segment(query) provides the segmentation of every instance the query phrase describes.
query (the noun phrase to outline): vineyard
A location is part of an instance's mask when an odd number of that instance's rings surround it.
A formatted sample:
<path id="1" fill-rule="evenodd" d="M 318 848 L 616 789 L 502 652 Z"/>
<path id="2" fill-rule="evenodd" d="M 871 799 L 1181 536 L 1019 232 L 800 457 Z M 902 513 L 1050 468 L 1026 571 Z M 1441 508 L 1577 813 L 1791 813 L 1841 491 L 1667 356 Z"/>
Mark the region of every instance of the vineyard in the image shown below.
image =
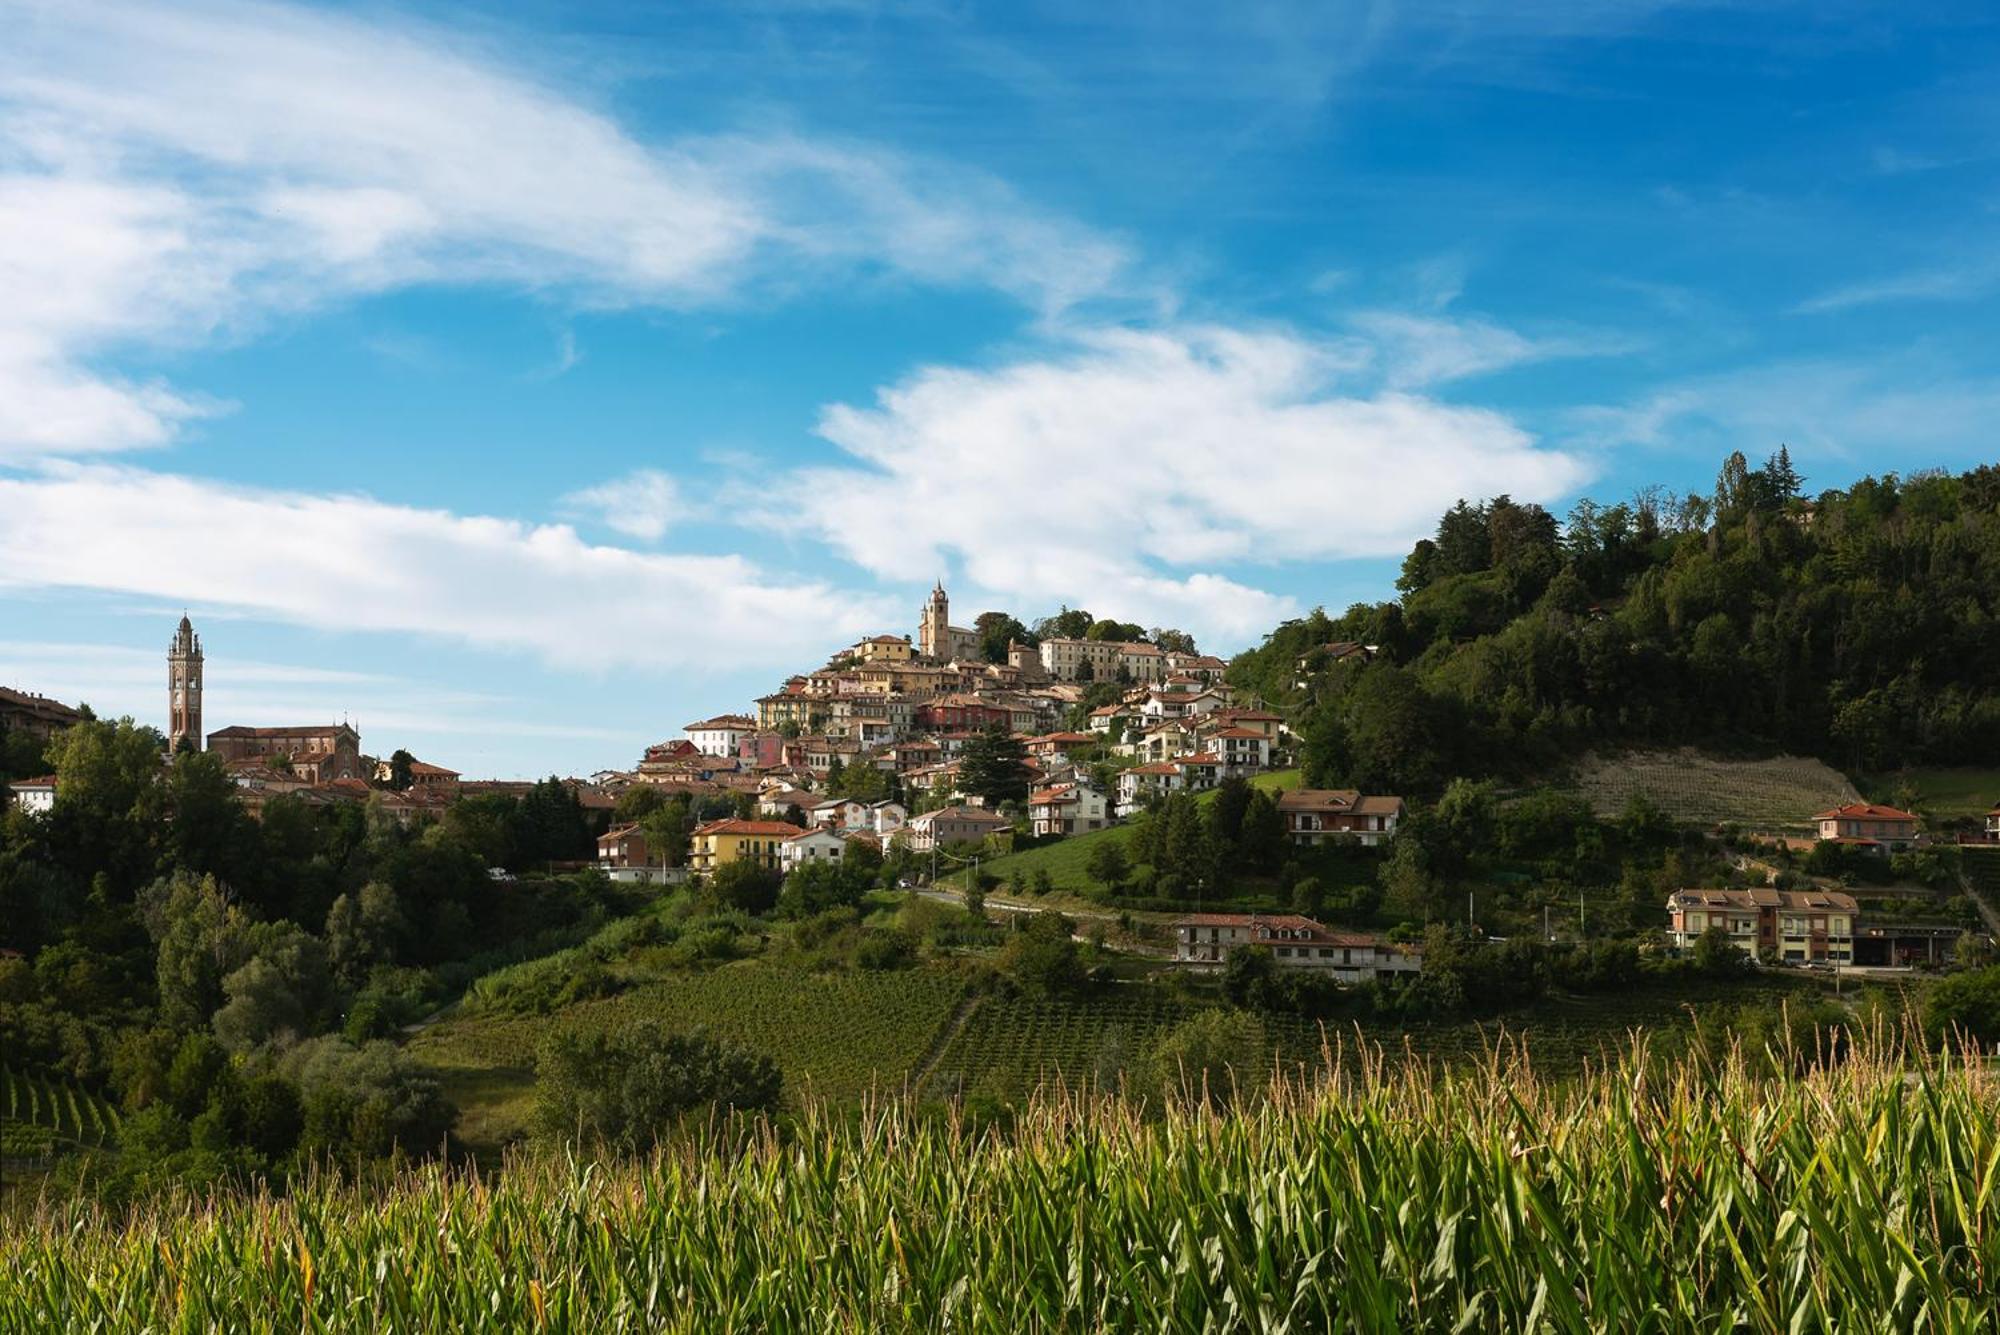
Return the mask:
<path id="1" fill-rule="evenodd" d="M 1272 1051 L 1243 1054 L 1244 1064 L 1262 1069 L 1273 1064 L 1316 1066 L 1326 1045 L 1368 1045 L 1396 1061 L 1458 1065 L 1488 1060 L 1502 1044 L 1526 1050 L 1545 1074 L 1569 1076 L 1617 1062 L 1641 1028 L 1658 1044 L 1672 1048 L 1684 1038 L 1707 1006 L 1773 1003 L 1813 991 L 1808 982 L 1762 980 L 1712 984 L 1691 993 L 1685 983 L 1669 988 L 1638 987 L 1607 995 L 1553 996 L 1499 1017 L 1481 1021 L 1447 1019 L 1325 1024 L 1277 1014 L 1261 1017 Z M 1114 1086 L 1121 1073 L 1133 1073 L 1165 1034 L 1209 1003 L 1150 985 L 1127 985 L 1074 1002 L 1003 994 L 984 998 L 937 1063 L 920 1093 L 927 1097 L 969 1096 L 1019 1102 L 1040 1086 Z"/>
<path id="2" fill-rule="evenodd" d="M 1815 759 L 1788 756 L 1756 761 L 1721 760 L 1690 749 L 1594 758 L 1584 763 L 1578 777 L 1578 788 L 1600 816 L 1615 817 L 1633 796 L 1643 796 L 1678 822 L 1703 826 L 1731 822 L 1770 827 L 1806 827 L 1815 812 L 1861 799 L 1846 777 Z"/>
<path id="3" fill-rule="evenodd" d="M 0 1119 L 0 1151 L 10 1156 L 45 1157 L 61 1146 L 102 1147 L 115 1142 L 121 1118 L 113 1104 L 65 1082 L 0 1066 L 0 1084 L 4 1084 L 4 1119 Z"/>
<path id="4" fill-rule="evenodd" d="M 453 1019 L 422 1032 L 409 1043 L 409 1052 L 441 1072 L 449 1092 L 483 1127 L 474 1140 L 499 1141 L 525 1123 L 532 1087 L 532 1065 L 537 1045 L 553 1028 L 613 1030 L 641 1019 L 659 1020 L 681 1030 L 703 1029 L 773 1058 L 783 1071 L 789 1090 L 850 1102 L 872 1090 L 897 1090 L 922 1060 L 965 991 L 965 980 L 951 969 L 931 968 L 879 973 L 822 973 L 754 959 L 706 971 L 666 974 L 613 997 L 571 1005 L 552 1016 L 485 1015 Z"/>

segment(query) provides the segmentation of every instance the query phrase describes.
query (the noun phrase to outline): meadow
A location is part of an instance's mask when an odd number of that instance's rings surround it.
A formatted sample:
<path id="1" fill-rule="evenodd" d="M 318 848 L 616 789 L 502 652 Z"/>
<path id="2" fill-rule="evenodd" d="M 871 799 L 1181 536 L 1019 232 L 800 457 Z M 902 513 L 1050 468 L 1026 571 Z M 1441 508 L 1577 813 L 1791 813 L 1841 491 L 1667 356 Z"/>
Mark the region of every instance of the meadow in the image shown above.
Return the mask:
<path id="1" fill-rule="evenodd" d="M 1611 1069 L 1551 1082 L 1503 1045 L 1481 1062 L 1448 1068 L 1389 1063 L 1338 1045 L 1310 1079 L 1274 1081 L 1225 1108 L 1192 1098 L 1167 1108 L 1051 1089 L 1004 1130 L 878 1101 L 859 1114 L 814 1104 L 779 1122 L 696 1127 L 643 1159 L 599 1163 L 571 1152 L 518 1157 L 485 1178 L 433 1163 L 366 1186 L 322 1176 L 280 1198 L 255 1192 L 160 1198 L 121 1215 L 82 1201 L 46 1200 L 0 1236 L 0 1329 L 583 1331 L 1584 1330 L 1991 1330 L 2000 1315 L 2000 1084 L 1984 1066 L 1907 1051 L 1880 1033 L 1829 1067 L 1796 1052 L 1656 1063 L 1636 1048 Z"/>

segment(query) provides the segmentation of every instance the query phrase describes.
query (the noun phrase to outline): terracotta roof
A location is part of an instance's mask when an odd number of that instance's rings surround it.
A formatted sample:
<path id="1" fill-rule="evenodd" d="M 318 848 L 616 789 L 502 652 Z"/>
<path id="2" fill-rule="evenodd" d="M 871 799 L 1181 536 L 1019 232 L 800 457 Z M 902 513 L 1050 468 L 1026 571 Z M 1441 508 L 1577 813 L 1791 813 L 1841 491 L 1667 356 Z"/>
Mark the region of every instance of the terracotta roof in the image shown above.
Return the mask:
<path id="1" fill-rule="evenodd" d="M 724 729 L 751 730 L 756 726 L 754 718 L 743 715 L 722 715 L 685 725 L 684 731 Z"/>
<path id="2" fill-rule="evenodd" d="M 798 833 L 798 827 L 782 822 L 735 819 L 723 819 L 699 825 L 692 833 L 697 837 L 715 835 L 733 835 L 757 837 L 790 837 Z"/>
<path id="3" fill-rule="evenodd" d="M 1333 931 L 1314 920 L 1295 914 L 1256 914 L 1196 913 L 1175 920 L 1175 927 L 1226 927 L 1304 933 L 1302 939 L 1318 944 L 1382 947 L 1383 943 L 1374 937 Z"/>
<path id="4" fill-rule="evenodd" d="M 18 779 L 9 781 L 8 786 L 16 790 L 27 788 L 43 788 L 54 789 L 57 785 L 57 776 L 53 774 L 31 778 Z"/>
<path id="5" fill-rule="evenodd" d="M 1839 818 L 1865 819 L 1915 823 L 1919 819 L 1915 815 L 1889 806 L 1869 803 L 1853 803 L 1818 813 L 1812 819 L 1819 820 Z"/>
<path id="6" fill-rule="evenodd" d="M 798 829 L 784 841 L 788 843 L 807 838 L 822 836 L 838 839 L 840 837 L 823 827 L 816 827 L 811 829 Z M 787 825 L 788 829 L 795 828 Z"/>
<path id="7" fill-rule="evenodd" d="M 1302 811 L 1352 811 L 1361 796 L 1357 790 L 1324 790 L 1301 788 L 1285 791 L 1279 795 L 1278 804 L 1281 811 L 1291 810 Z"/>
<path id="8" fill-rule="evenodd" d="M 1161 761 L 1135 767 L 1123 772 L 1134 774 L 1178 775 L 1180 771 L 1179 765 L 1172 761 Z"/>
<path id="9" fill-rule="evenodd" d="M 1265 734 L 1258 730 L 1236 727 L 1232 727 L 1220 731 L 1212 735 L 1223 738 L 1250 739 L 1265 740 Z"/>
<path id="10" fill-rule="evenodd" d="M 1782 891 L 1766 887 L 1750 889 L 1687 889 L 1676 891 L 1673 898 L 1677 905 L 1687 908 L 1718 907 L 1751 908 L 1769 908 L 1794 911 L 1829 911 L 1854 913 L 1858 908 L 1854 897 L 1843 892 L 1822 890 Z"/>
<path id="11" fill-rule="evenodd" d="M 912 821 L 934 821 L 940 819 L 947 819 L 1004 825 L 1012 824 L 1007 818 L 985 809 L 961 805 L 954 805 L 915 817 Z"/>

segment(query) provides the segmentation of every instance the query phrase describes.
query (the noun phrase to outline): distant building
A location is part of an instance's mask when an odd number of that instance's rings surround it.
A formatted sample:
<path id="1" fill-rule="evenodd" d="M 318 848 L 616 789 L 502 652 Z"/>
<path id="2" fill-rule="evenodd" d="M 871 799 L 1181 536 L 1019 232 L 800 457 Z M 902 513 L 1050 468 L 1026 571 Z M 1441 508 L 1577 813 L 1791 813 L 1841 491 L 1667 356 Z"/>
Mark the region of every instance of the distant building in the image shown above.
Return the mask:
<path id="1" fill-rule="evenodd" d="M 1731 940 L 1753 958 L 1766 956 L 1783 962 L 1852 964 L 1858 905 L 1851 895 L 1834 891 L 1780 891 L 1769 887 L 1744 890 L 1683 889 L 1668 897 L 1669 939 L 1676 948 L 1690 949 L 1708 929 L 1719 927 L 1728 932 Z"/>
<path id="2" fill-rule="evenodd" d="M 1409 974 L 1421 971 L 1419 958 L 1375 937 L 1334 931 L 1311 919 L 1296 915 L 1210 913 L 1189 915 L 1175 921 L 1176 963 L 1193 967 L 1219 967 L 1225 965 L 1233 951 L 1253 946 L 1268 949 L 1278 967 L 1326 973 L 1343 982 L 1369 981 L 1386 974 Z"/>
<path id="3" fill-rule="evenodd" d="M 807 864 L 821 862 L 839 863 L 842 859 L 846 848 L 846 840 L 832 828 L 822 827 L 806 830 L 797 830 L 779 846 L 780 868 L 787 874 Z"/>
<path id="4" fill-rule="evenodd" d="M 1088 785 L 1077 783 L 1061 783 L 1030 793 L 1027 804 L 1032 833 L 1037 837 L 1061 837 L 1103 829 L 1110 825 L 1108 804 L 1103 794 Z"/>
<path id="5" fill-rule="evenodd" d="M 1280 794 L 1278 804 L 1289 843 L 1315 845 L 1329 841 L 1352 842 L 1370 846 L 1382 844 L 1392 838 L 1405 809 L 1402 798 L 1391 796 L 1365 796 L 1354 790 L 1293 789 Z"/>
<path id="6" fill-rule="evenodd" d="M 905 826 L 908 845 L 913 851 L 927 852 L 935 848 L 964 843 L 979 843 L 991 836 L 1011 830 L 1013 824 L 1004 817 L 985 809 L 956 805 L 912 817 Z"/>
<path id="7" fill-rule="evenodd" d="M 50 775 L 33 778 L 15 780 L 6 785 L 8 802 L 25 813 L 37 815 L 49 813 L 54 807 L 57 785 L 56 776 Z"/>
<path id="8" fill-rule="evenodd" d="M 0 731 L 19 731 L 44 739 L 81 721 L 83 717 L 81 711 L 48 697 L 0 687 Z"/>
<path id="9" fill-rule="evenodd" d="M 736 757 L 742 740 L 757 731 L 757 720 L 747 716 L 730 714 L 687 724 L 684 730 L 687 740 L 699 754 L 715 757 Z"/>
<path id="10" fill-rule="evenodd" d="M 288 767 L 294 775 L 310 783 L 322 784 L 342 779 L 364 779 L 359 733 L 351 725 L 343 724 L 276 727 L 231 726 L 208 735 L 207 748 L 226 762 L 259 758 L 276 770 Z"/>
<path id="11" fill-rule="evenodd" d="M 2000 842 L 2000 804 L 1996 804 L 1995 808 L 1987 814 L 1985 825 L 1987 838 L 1991 842 Z"/>
<path id="12" fill-rule="evenodd" d="M 979 634 L 976 630 L 951 626 L 949 622 L 949 599 L 940 581 L 934 589 L 922 613 L 917 648 L 923 657 L 937 661 L 946 662 L 956 659 L 973 659 L 980 656 Z"/>
<path id="13" fill-rule="evenodd" d="M 200 749 L 203 738 L 202 729 L 203 656 L 199 638 L 194 632 L 188 617 L 183 615 L 167 655 L 169 683 L 169 723 L 166 738 L 169 753 Z"/>
<path id="14" fill-rule="evenodd" d="M 1854 803 L 1821 812 L 1814 816 L 1818 841 L 1843 843 L 1894 852 L 1906 850 L 1915 844 L 1918 816 L 1892 807 L 1868 803 Z"/>
<path id="15" fill-rule="evenodd" d="M 747 860 L 774 871 L 781 865 L 780 851 L 784 841 L 798 834 L 799 828 L 785 822 L 726 819 L 706 823 L 697 827 L 691 834 L 689 865 L 697 873 L 710 873 L 734 862 Z"/>

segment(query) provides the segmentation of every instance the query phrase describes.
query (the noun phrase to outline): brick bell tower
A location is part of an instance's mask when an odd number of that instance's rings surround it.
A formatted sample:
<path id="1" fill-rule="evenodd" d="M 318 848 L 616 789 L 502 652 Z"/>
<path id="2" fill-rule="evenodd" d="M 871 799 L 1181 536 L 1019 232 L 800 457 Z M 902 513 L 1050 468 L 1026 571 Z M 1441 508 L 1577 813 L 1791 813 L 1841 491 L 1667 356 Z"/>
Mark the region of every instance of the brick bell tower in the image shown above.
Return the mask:
<path id="1" fill-rule="evenodd" d="M 169 727 L 167 737 L 169 754 L 177 753 L 184 748 L 198 752 L 202 747 L 202 687 L 203 657 L 199 637 L 195 634 L 189 619 L 184 614 L 168 651 L 169 687 Z"/>

